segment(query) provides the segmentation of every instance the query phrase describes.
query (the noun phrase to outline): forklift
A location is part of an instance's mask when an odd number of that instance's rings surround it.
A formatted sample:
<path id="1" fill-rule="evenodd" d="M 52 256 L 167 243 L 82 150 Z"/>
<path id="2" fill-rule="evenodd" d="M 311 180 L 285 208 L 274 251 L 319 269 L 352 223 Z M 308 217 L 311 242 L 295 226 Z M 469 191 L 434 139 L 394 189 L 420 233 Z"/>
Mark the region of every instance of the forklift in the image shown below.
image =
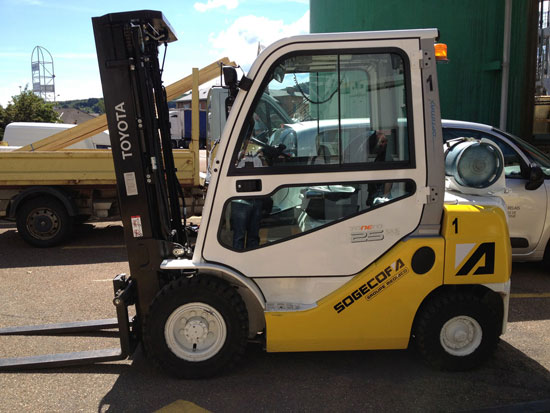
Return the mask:
<path id="1" fill-rule="evenodd" d="M 227 121 L 214 159 L 201 224 L 195 241 L 187 229 L 183 194 L 175 174 L 166 94 L 163 85 L 159 48 L 177 40 L 172 28 L 160 11 L 145 10 L 110 14 L 92 19 L 131 275 L 120 274 L 113 279 L 117 319 L 64 325 L 0 329 L 0 334 L 73 333 L 119 327 L 121 349 L 0 360 L 0 369 L 42 368 L 125 359 L 142 343 L 145 354 L 171 375 L 182 378 L 201 378 L 223 373 L 240 361 L 250 340 L 260 341 L 268 352 L 288 352 L 405 349 L 412 345 L 432 367 L 450 370 L 471 370 L 490 357 L 506 327 L 510 291 L 511 251 L 504 205 L 492 195 L 496 172 L 490 167 L 502 161 L 498 149 L 475 151 L 480 143 L 466 142 L 443 150 L 436 65 L 443 52 L 433 47 L 440 34 L 434 29 L 304 35 L 282 39 L 261 52 L 248 73 L 239 78 L 235 67 L 224 67 Z M 446 202 L 446 179 L 466 193 Z M 265 102 L 275 99 L 288 115 L 281 119 Z M 135 306 L 135 316 L 130 320 L 128 307 Z M 475 187 L 474 195 L 468 195 L 467 186 Z"/>

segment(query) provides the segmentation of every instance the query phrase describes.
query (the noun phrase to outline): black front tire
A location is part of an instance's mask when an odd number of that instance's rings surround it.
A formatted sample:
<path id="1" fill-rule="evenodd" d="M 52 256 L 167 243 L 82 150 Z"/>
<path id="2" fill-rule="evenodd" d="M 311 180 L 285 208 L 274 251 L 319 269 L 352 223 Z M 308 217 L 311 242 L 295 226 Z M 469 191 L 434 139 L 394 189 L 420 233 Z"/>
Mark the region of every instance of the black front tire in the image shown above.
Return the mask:
<path id="1" fill-rule="evenodd" d="M 433 298 L 421 310 L 415 323 L 414 340 L 417 349 L 427 363 L 433 367 L 444 370 L 459 371 L 466 371 L 477 367 L 487 360 L 494 351 L 498 342 L 501 329 L 501 321 L 493 308 L 479 297 L 471 293 L 461 293 L 453 292 Z"/>
<path id="2" fill-rule="evenodd" d="M 18 209 L 16 215 L 16 221 L 18 232 L 27 243 L 37 247 L 50 247 L 58 245 L 67 239 L 72 233 L 74 225 L 73 218 L 68 213 L 63 204 L 57 199 L 50 197 L 37 197 L 24 202 Z"/>
<path id="3" fill-rule="evenodd" d="M 176 377 L 189 379 L 210 377 L 232 367 L 243 355 L 246 347 L 248 335 L 248 315 L 242 298 L 232 286 L 214 277 L 200 275 L 190 278 L 182 277 L 163 287 L 154 299 L 144 324 L 143 337 L 146 353 L 154 359 L 161 368 Z"/>

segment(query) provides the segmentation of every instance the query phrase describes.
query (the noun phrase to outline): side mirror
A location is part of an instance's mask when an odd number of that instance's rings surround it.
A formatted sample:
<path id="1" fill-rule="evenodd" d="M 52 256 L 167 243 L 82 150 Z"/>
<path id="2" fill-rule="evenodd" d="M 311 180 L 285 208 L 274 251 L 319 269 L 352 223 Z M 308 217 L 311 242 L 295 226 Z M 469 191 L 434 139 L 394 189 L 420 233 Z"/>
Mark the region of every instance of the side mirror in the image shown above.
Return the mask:
<path id="1" fill-rule="evenodd" d="M 223 76 L 225 84 L 231 89 L 237 88 L 238 80 L 237 72 L 235 68 L 230 66 L 224 66 L 222 70 L 223 70 Z"/>
<path id="2" fill-rule="evenodd" d="M 225 99 L 225 103 L 226 119 L 229 115 L 229 113 L 237 95 L 238 91 L 238 77 L 237 72 L 235 68 L 231 66 L 224 66 L 222 67 L 224 82 L 229 91 L 227 98 Z"/>
<path id="3" fill-rule="evenodd" d="M 285 66 L 281 64 L 282 65 L 279 65 L 274 69 L 273 78 L 275 80 L 280 83 L 281 83 L 284 81 L 286 70 Z"/>
<path id="4" fill-rule="evenodd" d="M 544 180 L 544 174 L 541 168 L 537 164 L 533 163 L 529 165 L 528 174 L 528 181 L 525 186 L 525 190 L 535 190 L 539 188 L 543 184 Z"/>

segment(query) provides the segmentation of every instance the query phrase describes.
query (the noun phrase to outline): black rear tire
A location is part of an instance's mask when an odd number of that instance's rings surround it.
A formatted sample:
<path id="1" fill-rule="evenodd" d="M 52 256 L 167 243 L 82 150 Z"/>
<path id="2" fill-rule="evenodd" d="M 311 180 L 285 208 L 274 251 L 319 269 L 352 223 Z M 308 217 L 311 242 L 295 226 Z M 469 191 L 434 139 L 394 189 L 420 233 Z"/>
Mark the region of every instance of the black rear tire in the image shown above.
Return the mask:
<path id="1" fill-rule="evenodd" d="M 58 245 L 67 239 L 72 233 L 74 225 L 73 219 L 68 213 L 63 204 L 58 200 L 52 197 L 46 196 L 42 196 L 26 200 L 18 209 L 16 215 L 16 221 L 18 232 L 27 243 L 37 247 L 50 247 Z"/>
<path id="2" fill-rule="evenodd" d="M 214 277 L 200 275 L 190 278 L 180 278 L 163 287 L 154 299 L 144 324 L 143 336 L 146 353 L 152 357 L 162 369 L 179 378 L 203 378 L 212 376 L 232 367 L 243 355 L 246 347 L 248 335 L 248 315 L 243 300 L 232 286 Z"/>
<path id="3" fill-rule="evenodd" d="M 434 298 L 422 308 L 415 323 L 414 340 L 417 349 L 427 363 L 438 369 L 456 371 L 466 371 L 477 367 L 487 360 L 494 351 L 498 342 L 501 329 L 501 322 L 494 309 L 480 298 L 472 293 L 459 293 L 453 292 Z"/>

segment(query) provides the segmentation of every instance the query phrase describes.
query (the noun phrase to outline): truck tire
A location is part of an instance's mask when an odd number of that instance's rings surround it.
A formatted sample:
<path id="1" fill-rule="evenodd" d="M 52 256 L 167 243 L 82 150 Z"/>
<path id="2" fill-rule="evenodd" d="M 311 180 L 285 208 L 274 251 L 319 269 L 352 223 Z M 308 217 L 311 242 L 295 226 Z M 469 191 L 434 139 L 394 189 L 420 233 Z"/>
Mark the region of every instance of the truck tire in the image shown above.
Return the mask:
<path id="1" fill-rule="evenodd" d="M 495 311 L 478 297 L 473 294 L 453 292 L 433 299 L 421 310 L 415 323 L 414 338 L 417 349 L 427 363 L 438 369 L 456 371 L 463 371 L 473 369 L 483 363 L 494 351 L 499 339 L 501 323 Z"/>
<path id="2" fill-rule="evenodd" d="M 146 353 L 152 357 L 162 369 L 179 378 L 202 378 L 211 376 L 233 366 L 244 354 L 248 336 L 248 315 L 243 300 L 232 286 L 216 278 L 201 275 L 190 278 L 180 278 L 163 287 L 153 301 L 143 327 L 143 339 Z"/>
<path id="3" fill-rule="evenodd" d="M 24 202 L 18 209 L 16 215 L 16 221 L 18 232 L 27 243 L 37 247 L 51 247 L 62 243 L 72 233 L 73 227 L 73 219 L 69 214 L 61 202 L 52 197 L 43 196 L 30 199 Z"/>

